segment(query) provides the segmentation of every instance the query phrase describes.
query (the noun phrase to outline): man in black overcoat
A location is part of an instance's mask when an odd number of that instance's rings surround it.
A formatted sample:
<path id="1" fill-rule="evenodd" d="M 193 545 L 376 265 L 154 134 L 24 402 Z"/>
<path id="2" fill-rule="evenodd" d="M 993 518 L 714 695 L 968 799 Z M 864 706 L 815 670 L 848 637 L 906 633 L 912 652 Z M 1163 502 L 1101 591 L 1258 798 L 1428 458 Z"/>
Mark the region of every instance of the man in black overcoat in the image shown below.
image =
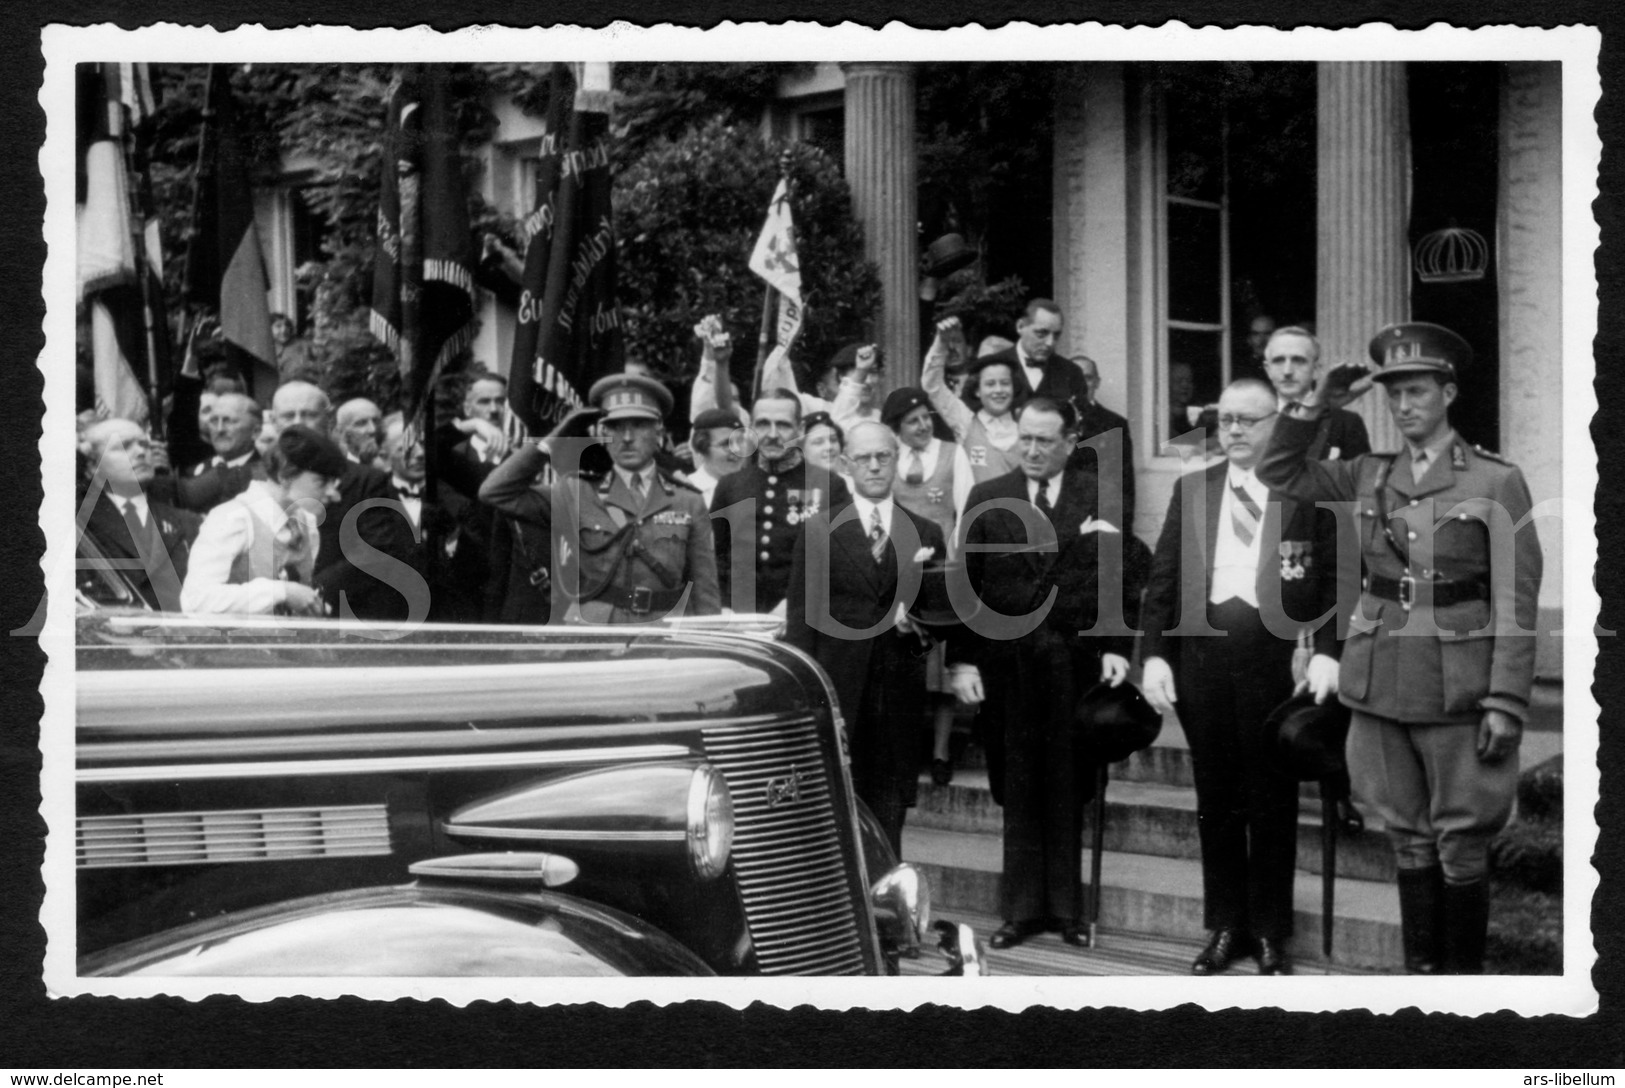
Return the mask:
<path id="1" fill-rule="evenodd" d="M 897 436 L 884 424 L 862 421 L 849 433 L 844 458 L 856 491 L 851 503 L 836 511 L 824 510 L 813 516 L 795 542 L 787 594 L 787 640 L 816 659 L 833 680 L 848 733 L 855 790 L 875 814 L 899 855 L 905 810 L 914 801 L 918 771 L 917 744 L 925 702 L 925 664 L 929 646 L 902 610 L 914 603 L 926 564 L 942 562 L 947 552 L 941 528 L 894 502 L 891 492 L 897 469 Z"/>
<path id="2" fill-rule="evenodd" d="M 962 524 L 966 575 L 983 608 L 948 645 L 954 691 L 967 704 L 986 703 L 981 715 L 993 796 L 1004 808 L 1002 908 L 1004 923 L 991 938 L 993 948 L 1010 947 L 1043 930 L 1058 930 L 1067 942 L 1083 946 L 1081 877 L 1082 813 L 1093 794 L 1095 758 L 1074 737 L 1073 718 L 1076 699 L 1099 681 L 1118 685 L 1126 678 L 1148 551 L 1132 534 L 1100 518 L 1099 484 L 1092 471 L 1065 468 L 1076 444 L 1076 417 L 1069 403 L 1038 397 L 1025 404 L 1018 422 L 1020 469 L 976 486 L 968 498 Z"/>

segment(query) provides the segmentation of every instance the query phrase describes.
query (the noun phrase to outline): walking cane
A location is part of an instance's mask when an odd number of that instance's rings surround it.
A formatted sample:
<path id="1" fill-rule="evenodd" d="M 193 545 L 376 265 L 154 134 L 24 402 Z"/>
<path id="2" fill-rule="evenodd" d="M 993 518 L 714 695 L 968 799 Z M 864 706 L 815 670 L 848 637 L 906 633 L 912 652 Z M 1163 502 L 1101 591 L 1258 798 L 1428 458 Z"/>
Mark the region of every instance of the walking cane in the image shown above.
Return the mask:
<path id="1" fill-rule="evenodd" d="M 1104 843 L 1104 823 L 1106 812 L 1106 792 L 1109 781 L 1108 765 L 1102 761 L 1096 767 L 1096 787 L 1093 805 L 1093 818 L 1090 886 L 1088 916 L 1088 945 L 1092 948 L 1097 947 L 1097 929 L 1101 905 L 1102 858 Z"/>
<path id="2" fill-rule="evenodd" d="M 1335 920 L 1334 909 L 1336 866 L 1337 820 L 1337 800 L 1332 795 L 1332 779 L 1322 779 L 1320 784 L 1322 815 L 1321 836 L 1322 840 L 1323 920 L 1323 953 L 1329 964 L 1332 960 L 1333 934 Z"/>

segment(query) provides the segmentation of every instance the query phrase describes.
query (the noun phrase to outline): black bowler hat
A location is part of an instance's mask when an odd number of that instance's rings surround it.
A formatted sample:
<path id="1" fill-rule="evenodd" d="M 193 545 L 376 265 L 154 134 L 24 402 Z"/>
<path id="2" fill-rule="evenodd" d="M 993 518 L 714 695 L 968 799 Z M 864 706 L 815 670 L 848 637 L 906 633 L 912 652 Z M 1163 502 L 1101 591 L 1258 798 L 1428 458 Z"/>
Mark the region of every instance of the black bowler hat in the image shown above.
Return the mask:
<path id="1" fill-rule="evenodd" d="M 947 580 L 949 573 L 961 567 L 960 561 L 927 563 L 923 568 L 920 588 L 914 604 L 907 613 L 910 619 L 936 636 L 942 637 L 962 625 L 982 610 L 982 603 L 979 597 L 973 596 L 963 611 L 955 607 L 948 593 Z"/>
<path id="2" fill-rule="evenodd" d="M 1099 763 L 1118 762 L 1150 746 L 1160 734 L 1163 716 L 1149 704 L 1137 687 L 1126 680 L 1114 687 L 1103 681 L 1088 690 L 1077 702 L 1074 713 L 1075 735 Z"/>
<path id="3" fill-rule="evenodd" d="M 1457 381 L 1458 373 L 1470 365 L 1474 353 L 1467 341 L 1448 328 L 1426 322 L 1412 322 L 1391 325 L 1380 331 L 1370 342 L 1368 349 L 1371 359 L 1381 367 L 1374 375 L 1375 380 L 1385 382 L 1391 379 L 1416 374 L 1432 374 L 1444 381 Z"/>
<path id="4" fill-rule="evenodd" d="M 929 407 L 929 400 L 924 390 L 914 387 L 904 387 L 892 391 L 884 402 L 881 413 L 881 419 L 884 424 L 895 429 L 898 423 L 911 412 L 920 407 Z"/>
<path id="5" fill-rule="evenodd" d="M 314 472 L 330 478 L 338 478 L 345 473 L 350 463 L 338 445 L 326 436 L 308 426 L 296 424 L 285 427 L 278 436 L 277 447 L 286 463 L 299 472 Z"/>
<path id="6" fill-rule="evenodd" d="M 1339 776 L 1346 771 L 1344 749 L 1352 713 L 1333 696 L 1318 705 L 1308 690 L 1293 696 L 1274 709 L 1267 721 L 1267 728 L 1277 732 L 1281 753 L 1289 768 L 1300 780 L 1318 781 Z"/>
<path id="7" fill-rule="evenodd" d="M 949 233 L 940 237 L 930 244 L 920 259 L 920 270 L 923 275 L 934 278 L 944 278 L 976 261 L 980 255 L 976 249 L 967 245 L 961 234 Z"/>

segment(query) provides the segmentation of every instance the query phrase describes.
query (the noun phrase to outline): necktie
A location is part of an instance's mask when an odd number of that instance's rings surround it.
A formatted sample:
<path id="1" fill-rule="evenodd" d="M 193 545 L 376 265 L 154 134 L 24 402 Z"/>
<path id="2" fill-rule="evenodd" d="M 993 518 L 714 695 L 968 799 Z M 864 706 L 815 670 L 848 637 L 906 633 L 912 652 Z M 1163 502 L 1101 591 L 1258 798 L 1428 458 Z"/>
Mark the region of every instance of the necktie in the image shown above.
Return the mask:
<path id="1" fill-rule="evenodd" d="M 146 526 L 139 509 L 133 501 L 127 500 L 121 503 L 123 517 L 132 535 L 132 539 L 139 539 L 145 535 Z"/>
<path id="2" fill-rule="evenodd" d="M 1425 450 L 1414 455 L 1412 461 L 1412 467 L 1413 481 L 1419 483 L 1425 475 L 1431 462 L 1431 451 Z"/>
<path id="3" fill-rule="evenodd" d="M 1232 485 L 1232 528 L 1238 538 L 1244 546 L 1250 547 L 1256 536 L 1260 523 L 1261 509 L 1241 485 Z"/>
<path id="4" fill-rule="evenodd" d="M 291 515 L 281 528 L 277 530 L 276 539 L 285 549 L 285 557 L 283 567 L 284 576 L 290 581 L 300 581 L 298 566 L 307 546 L 308 540 L 303 523 Z"/>
<path id="5" fill-rule="evenodd" d="M 1035 505 L 1039 511 L 1047 519 L 1053 521 L 1054 509 L 1049 497 L 1049 481 L 1039 481 L 1035 501 Z"/>
<path id="6" fill-rule="evenodd" d="M 871 554 L 876 564 L 880 564 L 883 560 L 887 545 L 887 534 L 882 524 L 880 511 L 877 506 L 871 513 L 869 536 Z"/>
<path id="7" fill-rule="evenodd" d="M 631 487 L 634 494 L 639 500 L 643 500 L 645 493 L 645 487 L 644 478 L 642 473 L 633 473 L 631 480 Z"/>
<path id="8" fill-rule="evenodd" d="M 905 476 L 905 482 L 911 485 L 918 485 L 924 483 L 923 461 L 919 450 L 910 450 L 910 463 Z"/>

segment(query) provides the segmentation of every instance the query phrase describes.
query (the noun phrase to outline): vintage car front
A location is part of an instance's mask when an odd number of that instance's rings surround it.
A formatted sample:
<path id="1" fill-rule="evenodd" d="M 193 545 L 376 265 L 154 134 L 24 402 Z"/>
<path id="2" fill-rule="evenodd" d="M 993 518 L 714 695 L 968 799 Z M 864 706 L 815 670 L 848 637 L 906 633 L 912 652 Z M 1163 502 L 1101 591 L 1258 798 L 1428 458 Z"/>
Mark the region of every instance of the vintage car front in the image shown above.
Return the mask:
<path id="1" fill-rule="evenodd" d="M 247 975 L 882 974 L 934 943 L 925 879 L 892 855 L 851 790 L 841 723 L 825 677 L 809 659 L 772 639 L 708 630 L 419 626 L 393 629 L 348 623 L 90 610 L 78 617 L 76 855 L 80 973 Z M 946 974 L 983 971 L 968 928 L 945 926 Z"/>

